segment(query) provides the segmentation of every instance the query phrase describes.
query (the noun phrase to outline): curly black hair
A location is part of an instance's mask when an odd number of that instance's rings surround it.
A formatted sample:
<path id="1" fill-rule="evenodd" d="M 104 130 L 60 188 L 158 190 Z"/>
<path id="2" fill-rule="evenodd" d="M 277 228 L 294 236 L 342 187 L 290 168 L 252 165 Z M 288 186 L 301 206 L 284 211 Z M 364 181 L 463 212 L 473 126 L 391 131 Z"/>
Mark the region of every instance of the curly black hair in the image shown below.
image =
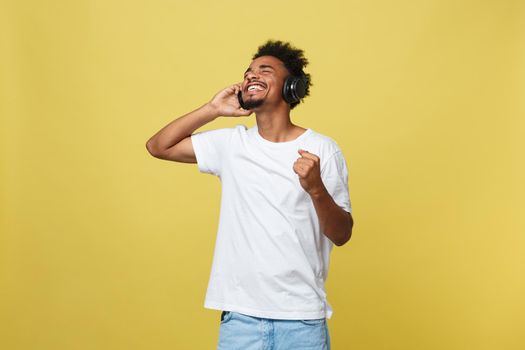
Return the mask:
<path id="1" fill-rule="evenodd" d="M 303 76 L 307 79 L 305 97 L 309 95 L 309 87 L 313 85 L 311 82 L 311 76 L 303 71 L 304 67 L 308 65 L 308 61 L 304 56 L 303 50 L 295 48 L 289 43 L 276 40 L 268 40 L 266 43 L 258 47 L 258 51 L 253 55 L 252 60 L 262 56 L 272 56 L 281 60 L 290 73 L 295 76 Z M 295 108 L 303 99 L 290 105 L 290 109 Z"/>

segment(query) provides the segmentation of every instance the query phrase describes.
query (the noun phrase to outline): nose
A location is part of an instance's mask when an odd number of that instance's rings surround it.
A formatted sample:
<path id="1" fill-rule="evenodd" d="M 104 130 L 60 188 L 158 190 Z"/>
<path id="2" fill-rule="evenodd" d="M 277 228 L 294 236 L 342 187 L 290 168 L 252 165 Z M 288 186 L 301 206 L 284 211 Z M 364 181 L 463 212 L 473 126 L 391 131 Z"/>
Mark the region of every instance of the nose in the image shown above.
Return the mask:
<path id="1" fill-rule="evenodd" d="M 257 75 L 254 71 L 250 71 L 246 73 L 246 79 L 248 79 L 250 81 L 254 79 L 258 78 L 258 73 Z"/>

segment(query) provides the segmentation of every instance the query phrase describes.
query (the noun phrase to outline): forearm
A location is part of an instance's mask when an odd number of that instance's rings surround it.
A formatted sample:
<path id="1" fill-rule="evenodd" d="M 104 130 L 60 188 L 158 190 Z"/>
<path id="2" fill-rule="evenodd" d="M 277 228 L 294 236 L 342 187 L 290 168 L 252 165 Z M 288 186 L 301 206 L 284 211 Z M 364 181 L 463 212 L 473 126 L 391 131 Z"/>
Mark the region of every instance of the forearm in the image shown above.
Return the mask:
<path id="1" fill-rule="evenodd" d="M 347 242 L 351 236 L 353 224 L 353 220 L 350 214 L 340 207 L 333 199 L 324 186 L 322 189 L 314 193 L 310 194 L 312 200 L 319 220 L 321 230 L 332 242 L 338 246 L 340 246 Z"/>
<path id="2" fill-rule="evenodd" d="M 189 136 L 196 130 L 202 126 L 212 121 L 218 117 L 217 111 L 208 103 L 207 103 L 197 109 L 174 120 L 164 127 L 149 139 L 147 143 L 147 148 L 150 150 L 165 150 L 173 146 L 185 138 Z"/>

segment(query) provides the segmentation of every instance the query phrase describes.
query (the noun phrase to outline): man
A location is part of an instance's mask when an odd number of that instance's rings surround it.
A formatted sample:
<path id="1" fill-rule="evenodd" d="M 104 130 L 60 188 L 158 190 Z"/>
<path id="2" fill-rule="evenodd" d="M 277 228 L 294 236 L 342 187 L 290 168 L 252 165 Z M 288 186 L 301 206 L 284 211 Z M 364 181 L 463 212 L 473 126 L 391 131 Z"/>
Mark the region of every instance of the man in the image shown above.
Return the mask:
<path id="1" fill-rule="evenodd" d="M 325 284 L 332 245 L 342 246 L 350 239 L 353 225 L 348 187 L 348 174 L 344 157 L 335 140 L 291 123 L 290 112 L 309 94 L 310 76 L 302 70 L 308 63 L 302 51 L 280 41 L 269 41 L 259 48 L 240 83 L 232 85 L 217 93 L 210 101 L 199 108 L 173 121 L 158 132 L 147 143 L 147 150 L 156 158 L 188 163 L 197 163 L 199 171 L 219 176 L 222 186 L 220 218 L 212 267 L 204 307 L 222 310 L 218 349 L 330 349 L 330 340 L 326 319 L 332 316 L 332 308 L 326 299 Z M 250 128 L 238 123 L 236 127 L 211 130 L 192 134 L 197 129 L 221 116 L 243 117 L 255 112 L 256 125 Z M 296 86 L 284 84 L 289 76 L 295 78 Z"/>

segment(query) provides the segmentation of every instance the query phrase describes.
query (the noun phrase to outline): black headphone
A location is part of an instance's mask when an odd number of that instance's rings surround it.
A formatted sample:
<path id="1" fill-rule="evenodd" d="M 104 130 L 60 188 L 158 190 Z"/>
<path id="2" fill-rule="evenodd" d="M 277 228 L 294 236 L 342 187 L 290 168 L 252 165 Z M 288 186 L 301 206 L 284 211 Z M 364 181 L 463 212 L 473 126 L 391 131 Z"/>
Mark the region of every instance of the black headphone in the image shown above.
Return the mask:
<path id="1" fill-rule="evenodd" d="M 295 103 L 300 101 L 301 99 L 305 97 L 306 93 L 307 83 L 308 82 L 306 76 L 302 75 L 301 76 L 297 76 L 289 75 L 284 82 L 282 94 L 285 101 L 289 104 Z"/>
<path id="2" fill-rule="evenodd" d="M 305 97 L 308 80 L 305 75 L 298 76 L 290 75 L 285 79 L 283 86 L 282 95 L 284 100 L 289 104 L 298 102 Z M 242 108 L 244 108 L 244 104 L 241 95 L 241 91 L 239 91 L 238 96 L 239 103 Z"/>

